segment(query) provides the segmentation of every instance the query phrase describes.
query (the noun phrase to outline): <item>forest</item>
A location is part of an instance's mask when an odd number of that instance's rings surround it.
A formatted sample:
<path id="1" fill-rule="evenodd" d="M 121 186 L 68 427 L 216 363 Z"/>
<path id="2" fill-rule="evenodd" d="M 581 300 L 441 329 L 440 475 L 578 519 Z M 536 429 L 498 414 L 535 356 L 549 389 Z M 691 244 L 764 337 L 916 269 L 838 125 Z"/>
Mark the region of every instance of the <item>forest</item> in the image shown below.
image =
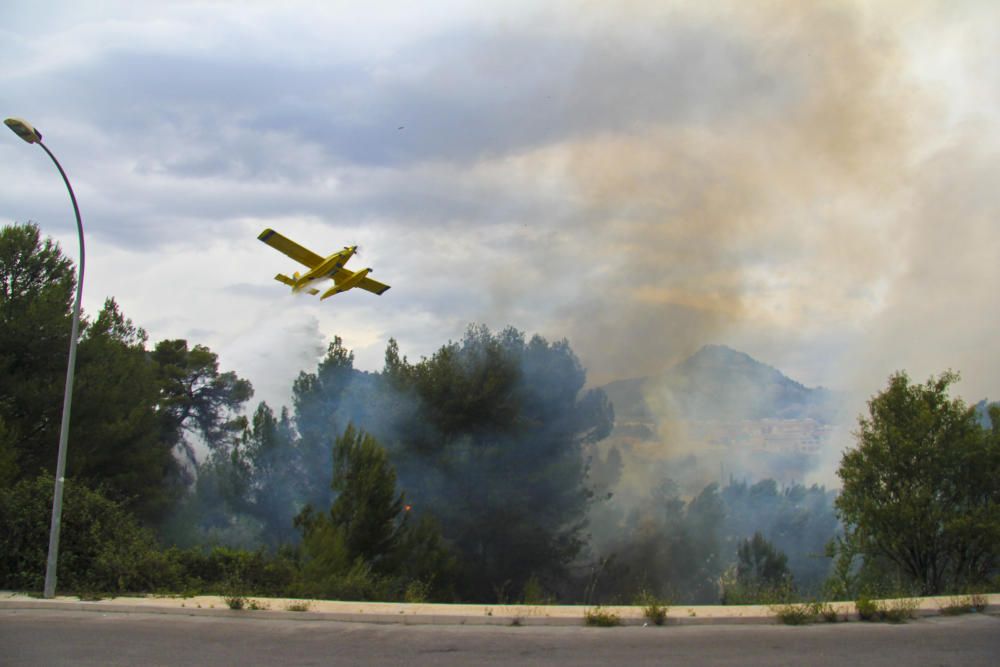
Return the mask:
<path id="1" fill-rule="evenodd" d="M 898 372 L 859 419 L 857 446 L 843 455 L 840 491 L 762 479 L 707 483 L 695 496 L 681 494 L 679 480 L 666 477 L 633 505 L 616 501 L 623 463 L 615 448 L 600 447 L 614 424 L 614 408 L 603 391 L 587 387 L 585 370 L 567 342 L 472 324 L 460 340 L 443 343 L 432 355 L 411 362 L 390 339 L 380 372 L 356 370 L 352 353 L 335 334 L 318 366 L 297 375 L 290 406 L 252 405 L 252 384 L 219 366 L 217 353 L 191 340 L 154 342 L 110 299 L 82 324 L 70 431 L 58 579 L 61 593 L 227 593 L 384 601 L 628 603 L 643 596 L 684 603 L 742 603 L 899 592 L 932 594 L 996 586 L 1000 559 L 1000 406 L 975 408 L 947 395 L 957 376 L 949 372 L 920 385 Z M 31 223 L 0 229 L 0 589 L 35 591 L 42 589 L 75 278 L 73 263 Z"/>

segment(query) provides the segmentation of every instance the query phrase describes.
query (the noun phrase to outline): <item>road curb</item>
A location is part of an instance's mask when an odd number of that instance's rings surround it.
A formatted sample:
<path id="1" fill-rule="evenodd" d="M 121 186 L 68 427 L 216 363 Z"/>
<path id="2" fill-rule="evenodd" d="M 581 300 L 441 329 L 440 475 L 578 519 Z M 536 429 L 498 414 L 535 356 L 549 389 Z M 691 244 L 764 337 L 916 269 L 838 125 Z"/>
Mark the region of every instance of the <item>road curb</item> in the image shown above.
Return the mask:
<path id="1" fill-rule="evenodd" d="M 151 614 L 307 622 L 338 622 L 409 625 L 529 626 L 576 627 L 586 624 L 583 616 L 551 616 L 509 613 L 475 615 L 471 614 L 435 614 L 398 612 L 394 613 L 373 613 L 311 611 L 297 612 L 270 609 L 234 610 L 226 608 L 206 608 L 125 604 L 78 601 L 25 600 L 9 601 L 0 600 L 0 610 L 24 611 L 45 610 L 115 614 Z M 666 618 L 665 626 L 721 624 L 773 624 L 778 621 L 772 616 L 713 616 L 697 618 Z M 620 626 L 641 626 L 651 624 L 644 618 L 620 617 Z"/>
<path id="2" fill-rule="evenodd" d="M 234 610 L 227 608 L 222 597 L 201 595 L 197 598 L 115 598 L 106 600 L 84 601 L 73 598 L 40 599 L 13 593 L 0 594 L 0 610 L 23 611 L 52 610 L 114 614 L 152 614 L 291 621 L 419 625 L 585 626 L 585 613 L 595 607 L 577 606 L 470 605 L 341 602 L 333 601 L 295 601 L 254 597 L 248 598 L 264 608 Z M 700 625 L 774 625 L 782 622 L 767 606 L 673 606 L 666 619 L 665 626 Z M 642 614 L 641 608 L 632 606 L 603 606 L 600 610 L 618 616 L 621 626 L 652 625 Z M 918 619 L 942 615 L 943 601 L 952 598 L 923 598 L 914 613 Z M 833 603 L 842 621 L 859 621 L 852 603 Z M 986 609 L 979 613 L 1000 614 L 1000 595 L 988 595 Z M 319 607 L 303 611 L 292 611 L 287 608 L 293 602 Z"/>

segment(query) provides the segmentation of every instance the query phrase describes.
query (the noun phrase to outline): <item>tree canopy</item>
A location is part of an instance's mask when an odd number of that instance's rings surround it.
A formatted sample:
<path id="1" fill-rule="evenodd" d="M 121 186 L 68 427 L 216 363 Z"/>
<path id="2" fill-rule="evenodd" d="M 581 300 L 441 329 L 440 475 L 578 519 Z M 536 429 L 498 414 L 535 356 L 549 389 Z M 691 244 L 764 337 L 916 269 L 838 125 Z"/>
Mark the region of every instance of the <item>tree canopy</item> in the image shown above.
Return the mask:
<path id="1" fill-rule="evenodd" d="M 51 239 L 41 240 L 38 227 L 33 224 L 4 226 L 0 231 L 0 422 L 3 426 L 12 476 L 33 475 L 55 466 L 70 329 L 72 300 L 76 282 L 72 263 Z"/>
<path id="2" fill-rule="evenodd" d="M 387 404 L 387 429 L 383 436 L 415 509 L 430 512 L 441 520 L 445 537 L 454 544 L 464 564 L 462 594 L 479 600 L 505 596 L 505 591 L 520 591 L 531 576 L 558 578 L 564 576 L 566 566 L 579 554 L 585 540 L 586 510 L 592 498 L 583 446 L 607 436 L 614 418 L 609 402 L 600 390 L 583 391 L 585 372 L 566 341 L 550 343 L 538 335 L 527 341 L 523 333 L 511 328 L 495 333 L 484 327 L 470 327 L 463 339 L 443 346 L 432 356 L 414 364 L 399 358 L 396 348 L 390 344 L 383 374 L 398 395 Z"/>
<path id="3" fill-rule="evenodd" d="M 151 525 L 161 523 L 184 491 L 183 469 L 173 452 L 193 430 L 210 445 L 243 428 L 237 411 L 253 392 L 250 384 L 231 373 L 219 373 L 216 355 L 202 345 L 189 350 L 186 341 L 163 341 L 152 354 L 146 350 L 147 334 L 124 315 L 114 298 L 108 298 L 92 323 L 83 317 L 78 351 L 69 438 L 66 476 L 97 489 Z M 74 266 L 50 239 L 42 241 L 36 225 L 9 225 L 0 229 L 0 480 L 10 483 L 54 472 L 65 382 L 75 280 Z"/>
<path id="4" fill-rule="evenodd" d="M 978 423 L 974 410 L 947 395 L 949 387 L 958 380 L 958 374 L 947 372 L 922 384 L 912 384 L 906 374 L 900 371 L 890 378 L 888 387 L 869 401 L 869 415 L 860 417 L 856 448 L 845 452 L 838 472 L 844 487 L 835 504 L 858 551 L 873 563 L 883 560 L 923 594 L 935 594 L 986 581 L 1000 563 L 1000 440 L 997 429 L 986 430 Z"/>

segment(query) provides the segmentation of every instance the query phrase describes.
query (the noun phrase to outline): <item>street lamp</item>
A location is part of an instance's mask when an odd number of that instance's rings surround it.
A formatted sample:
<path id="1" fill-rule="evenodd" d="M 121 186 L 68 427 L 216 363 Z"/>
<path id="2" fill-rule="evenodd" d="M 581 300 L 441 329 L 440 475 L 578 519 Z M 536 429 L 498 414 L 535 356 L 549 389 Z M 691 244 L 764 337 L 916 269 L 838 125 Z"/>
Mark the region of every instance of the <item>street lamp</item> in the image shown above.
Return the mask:
<path id="1" fill-rule="evenodd" d="M 3 122 L 17 135 L 28 143 L 36 143 L 43 148 L 56 166 L 64 181 L 74 208 L 79 237 L 79 271 L 73 315 L 58 452 L 46 572 L 44 587 L 44 598 L 51 598 L 55 596 L 58 551 L 61 522 L 62 502 L 73 385 L 85 263 L 84 235 L 80 213 L 72 187 L 60 163 L 42 141 L 42 135 L 26 120 L 15 118 L 8 118 Z"/>

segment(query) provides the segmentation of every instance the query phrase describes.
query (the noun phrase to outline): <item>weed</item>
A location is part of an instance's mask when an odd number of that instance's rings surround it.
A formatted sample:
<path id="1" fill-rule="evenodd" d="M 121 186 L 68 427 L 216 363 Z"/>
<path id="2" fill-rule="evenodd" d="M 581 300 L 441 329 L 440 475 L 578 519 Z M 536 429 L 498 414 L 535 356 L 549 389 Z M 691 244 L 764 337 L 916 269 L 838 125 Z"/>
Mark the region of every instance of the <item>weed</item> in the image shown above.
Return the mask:
<path id="1" fill-rule="evenodd" d="M 305 612 L 310 610 L 311 604 L 309 601 L 289 601 L 285 606 L 286 611 L 299 612 Z"/>
<path id="2" fill-rule="evenodd" d="M 902 623 L 915 616 L 915 611 L 919 603 L 916 599 L 908 598 L 901 598 L 889 600 L 874 601 L 862 595 L 854 604 L 862 621 L 884 621 L 892 623 Z"/>
<path id="3" fill-rule="evenodd" d="M 669 609 L 669 605 L 648 591 L 644 590 L 639 593 L 636 600 L 636 604 L 643 607 L 643 616 L 656 625 L 664 625 Z"/>
<path id="4" fill-rule="evenodd" d="M 248 604 L 248 598 L 242 595 L 236 594 L 223 596 L 224 601 L 231 610 L 242 610 Z"/>
<path id="5" fill-rule="evenodd" d="M 835 608 L 829 602 L 814 602 L 812 604 L 814 614 L 823 618 L 824 621 L 831 623 L 835 623 L 840 620 L 839 616 Z"/>
<path id="6" fill-rule="evenodd" d="M 770 611 L 783 623 L 790 625 L 801 625 L 815 622 L 821 619 L 827 622 L 835 623 L 841 620 L 836 610 L 830 602 L 818 601 L 810 602 L 787 602 L 774 604 L 769 607 Z M 864 607 L 865 601 L 859 601 Z"/>
<path id="7" fill-rule="evenodd" d="M 522 626 L 522 619 L 519 617 L 514 616 L 511 621 L 511 626 L 514 627 L 518 627 Z"/>
<path id="8" fill-rule="evenodd" d="M 506 604 L 511 601 L 510 592 L 511 580 L 507 580 L 501 583 L 493 585 L 494 593 L 498 604 Z"/>
<path id="9" fill-rule="evenodd" d="M 612 627 L 621 625 L 621 619 L 619 615 L 613 612 L 602 609 L 600 606 L 584 611 L 585 624 L 589 626 L 604 627 Z"/>
<path id="10" fill-rule="evenodd" d="M 270 607 L 269 603 L 250 598 L 247 602 L 247 609 L 252 610 L 268 610 Z"/>
<path id="11" fill-rule="evenodd" d="M 879 614 L 881 619 L 891 623 L 902 623 L 915 616 L 915 611 L 919 603 L 916 599 L 908 598 L 901 598 L 897 599 L 884 601 L 879 604 Z"/>
<path id="12" fill-rule="evenodd" d="M 82 591 L 78 593 L 78 599 L 82 601 L 99 601 L 104 599 L 105 595 L 94 591 Z"/>
<path id="13" fill-rule="evenodd" d="M 781 604 L 776 604 L 769 607 L 770 611 L 783 623 L 787 625 L 802 625 L 811 623 L 815 620 L 817 615 L 815 607 L 813 603 L 785 603 Z"/>
<path id="14" fill-rule="evenodd" d="M 532 575 L 525 584 L 522 593 L 522 603 L 528 605 L 535 605 L 548 604 L 550 600 L 536 575 Z"/>
<path id="15" fill-rule="evenodd" d="M 983 611 L 986 607 L 987 601 L 985 595 L 978 593 L 951 597 L 949 603 L 940 609 L 941 614 L 951 616 Z"/>
<path id="16" fill-rule="evenodd" d="M 412 580 L 407 586 L 404 593 L 404 601 L 408 603 L 423 603 L 427 601 L 429 594 L 429 587 L 427 583 L 419 580 Z"/>
<path id="17" fill-rule="evenodd" d="M 855 607 L 861 620 L 866 621 L 875 621 L 879 611 L 878 604 L 863 594 L 855 601 Z"/>

